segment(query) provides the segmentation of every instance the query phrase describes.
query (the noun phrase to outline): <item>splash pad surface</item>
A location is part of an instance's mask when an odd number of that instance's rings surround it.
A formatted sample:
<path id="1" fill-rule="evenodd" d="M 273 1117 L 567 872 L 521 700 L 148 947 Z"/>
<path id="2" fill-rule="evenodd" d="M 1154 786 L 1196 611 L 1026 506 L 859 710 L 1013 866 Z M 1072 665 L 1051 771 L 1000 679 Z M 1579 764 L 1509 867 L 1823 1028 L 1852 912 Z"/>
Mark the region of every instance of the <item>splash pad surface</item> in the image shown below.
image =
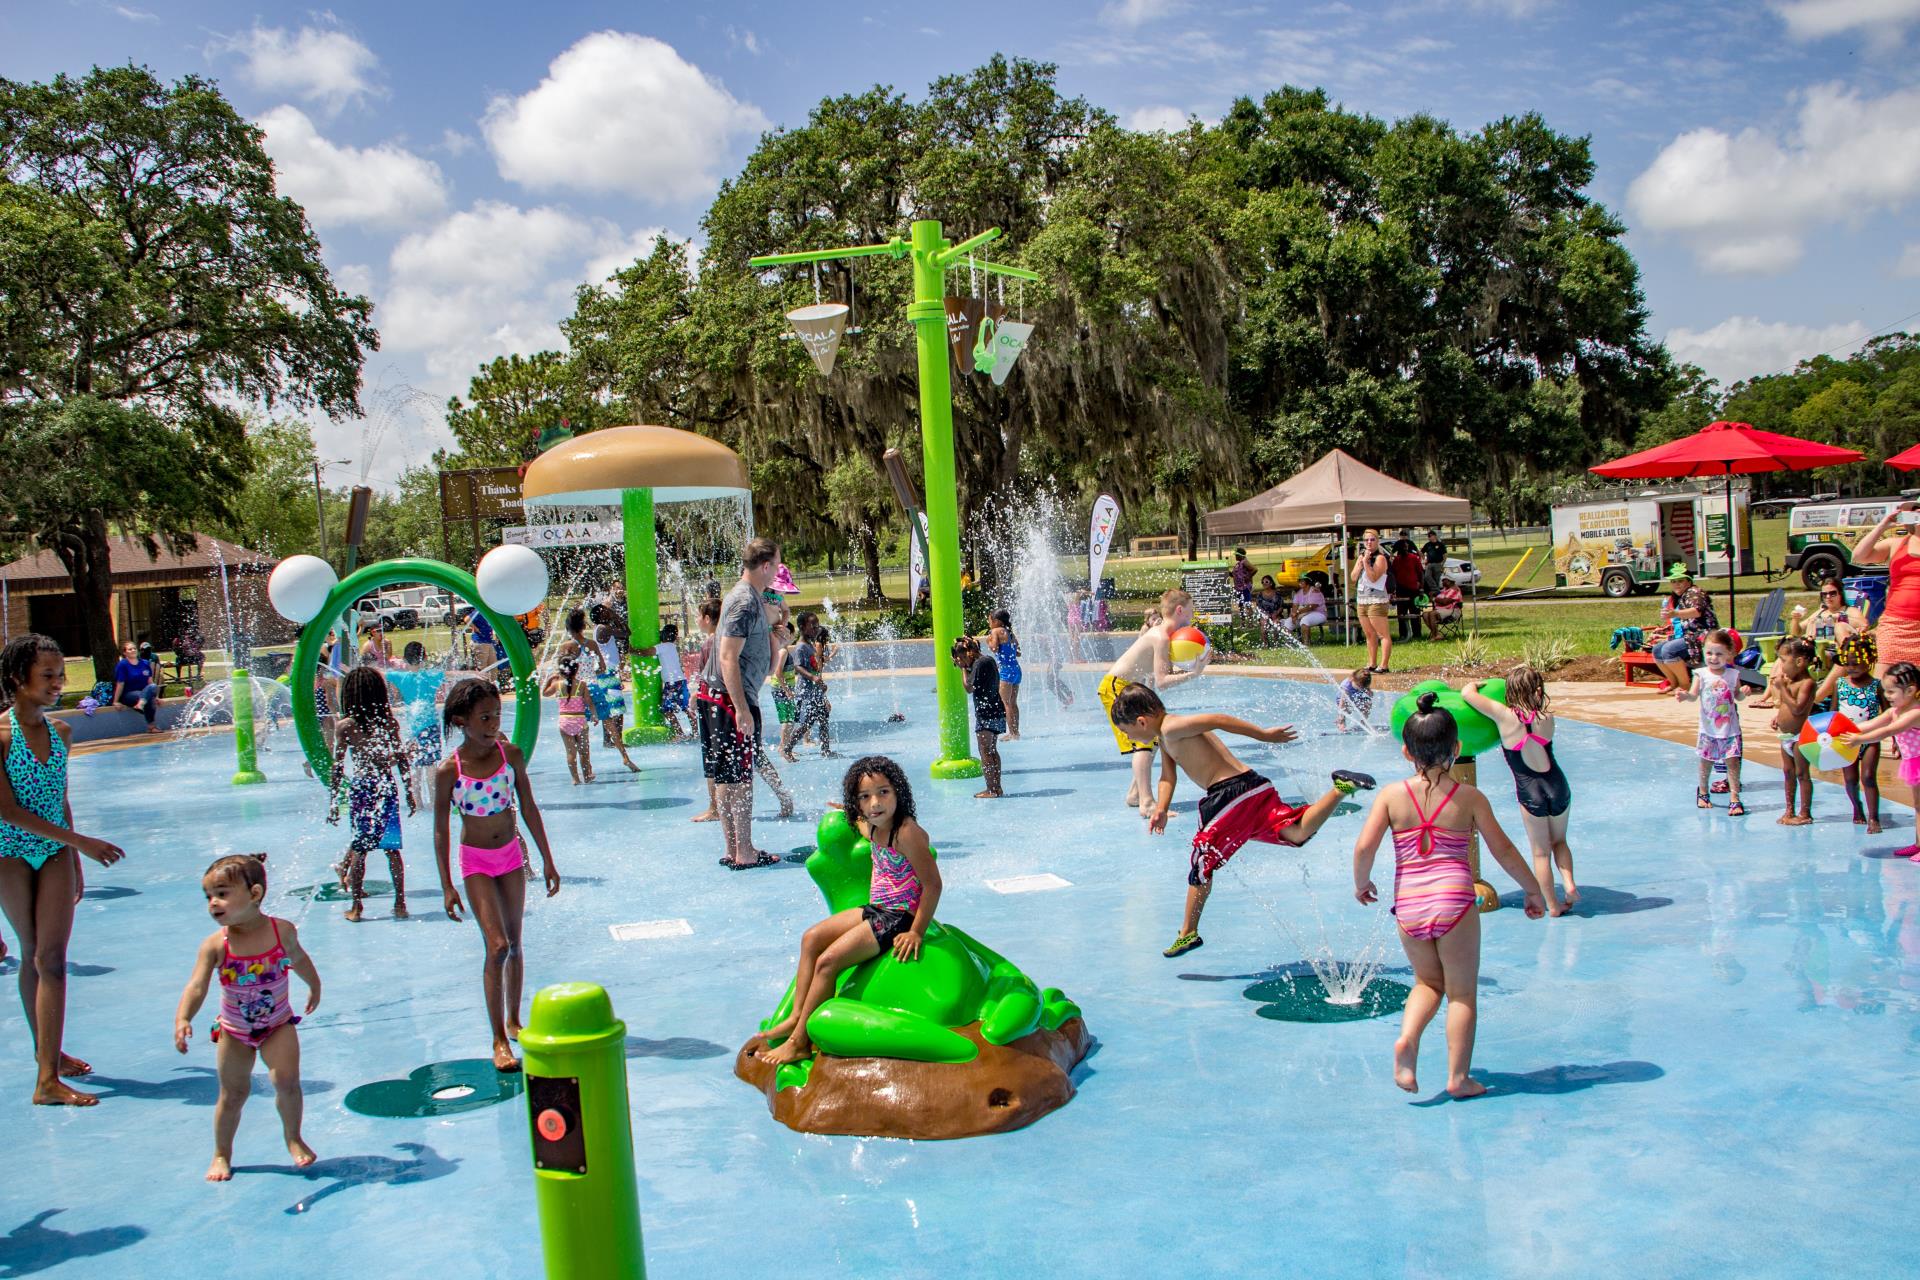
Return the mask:
<path id="1" fill-rule="evenodd" d="M 820 897 L 799 865 L 723 872 L 718 831 L 686 821 L 705 801 L 694 747 L 645 748 L 636 781 L 595 741 L 597 785 L 570 787 L 557 750 L 532 766 L 566 888 L 527 913 L 528 989 L 566 979 L 603 983 L 624 1020 L 649 1273 L 663 1278 L 759 1269 L 781 1252 L 853 1274 L 1060 1274 L 1581 1275 L 1663 1272 L 1765 1276 L 1913 1272 L 1920 1258 L 1898 1189 L 1907 1154 L 1887 1119 L 1920 1067 L 1920 867 L 1884 856 L 1907 841 L 1908 811 L 1888 805 L 1886 836 L 1858 835 L 1838 788 L 1820 787 L 1812 828 L 1780 829 L 1778 774 L 1752 769 L 1748 820 L 1691 808 L 1692 754 L 1683 748 L 1567 721 L 1558 745 L 1575 787 L 1574 849 L 1586 900 L 1570 918 L 1533 923 L 1511 908 L 1486 916 L 1477 1071 L 1493 1095 L 1467 1103 L 1444 1102 L 1444 1037 L 1429 1031 L 1416 1096 L 1392 1087 L 1393 1016 L 1304 1024 L 1261 1014 L 1314 982 L 1302 950 L 1387 948 L 1381 980 L 1408 980 L 1391 924 L 1351 901 L 1349 864 L 1360 812 L 1341 813 L 1301 854 L 1252 845 L 1222 871 L 1197 953 L 1163 960 L 1178 919 L 1197 794 L 1183 783 L 1168 835 L 1154 839 L 1120 802 L 1127 780 L 1084 674 L 1064 713 L 1029 675 L 1024 740 L 1003 744 L 1008 800 L 973 802 L 974 784 L 924 781 L 933 701 L 924 675 L 846 679 L 833 692 L 836 749 L 899 755 L 944 862 L 942 915 L 1073 995 L 1097 1041 L 1069 1105 L 1019 1133 L 945 1144 L 818 1137 L 788 1132 L 731 1072 L 731 1050 L 778 998 Z M 0 1182 L 0 1274 L 103 1277 L 191 1274 L 226 1240 L 299 1276 L 538 1274 L 539 1248 L 524 1104 L 459 1094 L 463 1060 L 486 1054 L 478 930 L 441 916 L 427 816 L 406 819 L 409 923 L 376 896 L 358 926 L 320 886 L 344 843 L 286 731 L 265 737 L 267 785 L 231 788 L 232 744 L 222 736 L 75 758 L 72 795 L 81 826 L 126 845 L 127 863 L 90 873 L 70 955 L 68 1047 L 96 1064 L 92 1112 L 29 1108 L 28 1035 L 10 985 L 0 1003 L 0 1127 L 13 1173 Z M 322 1009 L 301 1027 L 308 1139 L 323 1159 L 302 1174 L 288 1164 L 263 1071 L 241 1124 L 231 1185 L 205 1185 L 215 1087 L 204 1009 L 188 1056 L 172 1052 L 169 1018 L 207 922 L 197 876 L 217 853 L 268 849 L 271 911 L 297 921 L 326 983 Z M 1291 798 L 1319 794 L 1332 766 L 1402 776 L 1396 743 L 1333 734 L 1329 688 L 1212 675 L 1169 701 L 1301 728 L 1299 744 L 1233 746 Z M 756 843 L 783 855 L 804 846 L 845 765 L 806 750 L 785 772 L 804 819 L 775 823 L 772 797 L 758 787 Z M 1485 760 L 1481 779 L 1511 835 L 1521 831 L 1504 764 Z M 397 1101 L 392 1118 L 349 1110 L 347 1094 L 378 1082 Z M 1051 874 L 1065 885 L 1009 894 L 988 884 Z"/>

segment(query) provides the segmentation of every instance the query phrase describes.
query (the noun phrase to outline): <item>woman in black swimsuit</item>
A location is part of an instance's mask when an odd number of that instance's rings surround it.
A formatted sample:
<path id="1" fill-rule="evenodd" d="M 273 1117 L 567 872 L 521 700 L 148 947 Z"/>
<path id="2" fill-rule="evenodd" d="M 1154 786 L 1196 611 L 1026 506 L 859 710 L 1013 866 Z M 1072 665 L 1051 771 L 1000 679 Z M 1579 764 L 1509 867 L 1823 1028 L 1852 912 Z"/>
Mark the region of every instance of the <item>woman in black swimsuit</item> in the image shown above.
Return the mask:
<path id="1" fill-rule="evenodd" d="M 1524 662 L 1508 673 L 1505 705 L 1480 695 L 1477 684 L 1468 684 L 1462 691 L 1463 699 L 1499 726 L 1503 753 L 1514 776 L 1517 796 L 1531 848 L 1535 874 L 1548 901 L 1549 915 L 1563 915 L 1579 898 L 1567 836 L 1571 799 L 1571 787 L 1553 752 L 1554 721 L 1541 675 Z M 1565 902 L 1558 900 L 1552 886 L 1551 869 L 1557 866 Z"/>

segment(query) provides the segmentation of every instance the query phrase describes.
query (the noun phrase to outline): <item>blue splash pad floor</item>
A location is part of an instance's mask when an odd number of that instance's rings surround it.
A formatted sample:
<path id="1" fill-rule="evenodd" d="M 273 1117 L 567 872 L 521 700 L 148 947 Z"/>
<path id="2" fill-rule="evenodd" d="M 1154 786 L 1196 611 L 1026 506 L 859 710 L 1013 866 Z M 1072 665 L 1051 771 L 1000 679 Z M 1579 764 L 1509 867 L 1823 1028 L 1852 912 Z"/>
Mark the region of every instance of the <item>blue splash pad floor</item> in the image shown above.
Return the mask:
<path id="1" fill-rule="evenodd" d="M 1920 1004 L 1920 867 L 1884 856 L 1911 839 L 1896 807 L 1883 837 L 1858 834 L 1837 788 L 1820 789 L 1812 828 L 1780 829 L 1778 774 L 1756 769 L 1745 821 L 1691 808 L 1692 755 L 1672 745 L 1567 722 L 1559 749 L 1575 781 L 1574 847 L 1587 902 L 1577 916 L 1533 923 L 1513 909 L 1486 917 L 1478 1069 L 1492 1096 L 1446 1103 L 1440 1025 L 1428 1035 L 1418 1097 L 1394 1089 L 1389 1068 L 1396 1018 L 1310 1025 L 1270 1020 L 1246 993 L 1326 939 L 1343 955 L 1384 943 L 1389 977 L 1406 975 L 1390 923 L 1351 901 L 1348 866 L 1359 813 L 1340 815 L 1302 855 L 1252 846 L 1221 875 L 1200 951 L 1171 962 L 1158 955 L 1177 925 L 1196 794 L 1184 784 L 1169 835 L 1151 839 L 1120 802 L 1127 778 L 1087 687 L 1073 712 L 1034 710 L 1026 741 L 1005 744 L 1009 800 L 974 802 L 971 785 L 924 782 L 933 729 L 925 679 L 847 681 L 835 693 L 839 748 L 894 752 L 908 765 L 948 883 L 940 912 L 1080 1002 L 1097 1042 L 1072 1104 L 1021 1133 L 946 1144 L 830 1138 L 790 1133 L 730 1071 L 733 1050 L 777 998 L 820 899 L 798 865 L 735 875 L 717 868 L 718 831 L 688 824 L 702 785 L 692 747 L 648 749 L 637 781 L 596 749 L 601 782 L 572 788 L 551 733 L 533 768 L 567 888 L 528 912 L 528 985 L 585 978 L 605 984 L 628 1027 L 632 1120 L 651 1275 L 708 1276 L 789 1263 L 853 1274 L 1725 1275 L 1912 1274 L 1920 1259 L 1907 1200 Z M 324 883 L 343 840 L 282 732 L 264 759 L 269 785 L 233 789 L 227 738 L 84 756 L 72 768 L 78 822 L 125 844 L 128 862 L 92 875 L 71 951 L 69 1046 L 97 1064 L 95 1110 L 31 1109 L 28 1037 L 11 990 L 0 1004 L 0 1276 L 195 1275 L 233 1253 L 294 1276 L 535 1276 L 540 1265 L 525 1113 L 518 1101 L 434 1119 L 372 1120 L 342 1107 L 350 1088 L 486 1052 L 477 929 L 440 916 L 427 817 L 406 823 L 414 921 L 392 922 L 384 898 L 358 926 L 299 888 Z M 172 1052 L 170 1015 L 207 922 L 197 877 L 215 854 L 270 849 L 271 909 L 297 921 L 326 981 L 323 1008 L 301 1028 L 313 1170 L 289 1167 L 263 1074 L 241 1124 L 232 1184 L 204 1184 L 215 1083 L 203 1026 L 186 1058 Z M 1396 743 L 1333 736 L 1327 688 L 1216 676 L 1172 700 L 1301 726 L 1303 742 L 1242 753 L 1294 796 L 1318 794 L 1336 764 L 1403 776 Z M 808 756 L 785 770 L 809 815 L 836 792 L 843 764 Z M 811 821 L 757 823 L 758 843 L 783 853 L 810 844 Z M 684 919 L 690 934 L 615 943 L 609 924 Z M 1497 814 L 1520 832 L 1504 765 L 1482 768 Z M 1045 872 L 1069 886 L 1003 895 L 987 881 Z M 914 723 L 884 722 L 903 700 Z"/>

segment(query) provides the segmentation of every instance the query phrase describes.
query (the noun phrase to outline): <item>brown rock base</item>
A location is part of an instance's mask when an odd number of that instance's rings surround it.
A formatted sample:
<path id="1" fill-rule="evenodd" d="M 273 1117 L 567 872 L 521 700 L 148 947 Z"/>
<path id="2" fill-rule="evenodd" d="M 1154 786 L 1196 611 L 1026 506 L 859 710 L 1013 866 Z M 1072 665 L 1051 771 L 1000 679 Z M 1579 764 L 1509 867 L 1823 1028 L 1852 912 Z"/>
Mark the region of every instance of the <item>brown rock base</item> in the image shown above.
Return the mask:
<path id="1" fill-rule="evenodd" d="M 984 1042 L 978 1022 L 954 1029 L 980 1046 L 979 1056 L 965 1064 L 930 1063 L 888 1058 L 842 1058 L 819 1053 L 806 1086 L 775 1092 L 775 1068 L 752 1056 L 745 1045 L 736 1056 L 735 1075 L 766 1093 L 774 1118 L 798 1132 L 921 1139 L 948 1139 L 1019 1130 L 1069 1101 L 1076 1092 L 1068 1072 L 1085 1056 L 1091 1040 L 1082 1019 L 1075 1016 L 1055 1031 L 1038 1030 L 1003 1047 Z"/>

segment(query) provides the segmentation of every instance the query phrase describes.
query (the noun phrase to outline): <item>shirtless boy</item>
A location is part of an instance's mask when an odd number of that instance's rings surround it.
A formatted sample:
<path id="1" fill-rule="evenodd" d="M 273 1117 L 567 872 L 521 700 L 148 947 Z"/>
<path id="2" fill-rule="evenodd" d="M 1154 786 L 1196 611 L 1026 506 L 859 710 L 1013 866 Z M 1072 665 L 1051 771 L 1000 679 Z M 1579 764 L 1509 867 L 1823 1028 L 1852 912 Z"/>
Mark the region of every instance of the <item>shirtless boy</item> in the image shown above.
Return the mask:
<path id="1" fill-rule="evenodd" d="M 1140 684 L 1163 692 L 1202 674 L 1210 657 L 1210 649 L 1191 672 L 1175 671 L 1170 656 L 1171 635 L 1192 623 L 1192 599 L 1185 590 L 1176 589 L 1165 592 L 1160 600 L 1160 620 L 1144 630 L 1112 666 L 1097 688 L 1103 708 L 1111 718 L 1117 695 L 1129 686 Z M 1114 722 L 1112 728 L 1121 755 L 1132 756 L 1131 778 L 1126 803 L 1130 806 L 1137 805 L 1142 818 L 1149 818 L 1153 811 L 1151 774 L 1153 750 L 1157 744 L 1150 740 L 1139 742 L 1130 739 Z"/>
<path id="2" fill-rule="evenodd" d="M 1215 735 L 1216 730 L 1270 743 L 1291 742 L 1297 735 L 1287 726 L 1262 728 L 1238 718 L 1216 713 L 1171 716 L 1153 689 L 1134 684 L 1118 693 L 1109 712 L 1114 726 L 1134 743 L 1159 746 L 1165 758 L 1149 829 L 1153 834 L 1164 832 L 1177 780 L 1177 766 L 1206 791 L 1199 805 L 1200 825 L 1192 845 L 1185 912 L 1178 938 L 1162 953 L 1170 959 L 1204 945 L 1197 929 L 1214 873 L 1248 841 L 1303 846 L 1330 817 L 1341 798 L 1357 789 L 1373 789 L 1375 779 L 1363 773 L 1335 769 L 1332 789 L 1303 810 L 1281 802 L 1271 782 L 1236 758 Z"/>

